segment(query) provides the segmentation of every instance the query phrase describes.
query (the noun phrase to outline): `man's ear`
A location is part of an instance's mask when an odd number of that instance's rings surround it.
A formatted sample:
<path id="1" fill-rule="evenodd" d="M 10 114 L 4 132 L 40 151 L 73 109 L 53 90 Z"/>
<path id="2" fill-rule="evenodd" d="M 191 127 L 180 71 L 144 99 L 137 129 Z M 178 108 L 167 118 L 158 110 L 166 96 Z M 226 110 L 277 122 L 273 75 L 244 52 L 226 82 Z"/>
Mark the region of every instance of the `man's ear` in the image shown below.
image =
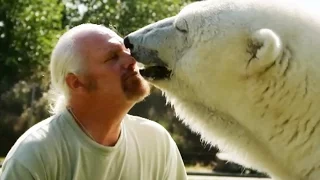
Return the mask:
<path id="1" fill-rule="evenodd" d="M 76 75 L 72 73 L 68 73 L 65 80 L 66 80 L 66 83 L 70 90 L 71 91 L 78 92 L 76 91 L 81 91 L 83 88 L 83 84 L 80 80 Z"/>
<path id="2" fill-rule="evenodd" d="M 248 47 L 247 52 L 251 54 L 252 55 L 248 62 L 247 67 L 247 74 L 249 75 L 253 75 L 259 73 L 261 73 L 265 71 L 275 63 L 278 58 L 280 58 L 283 52 L 283 46 L 282 42 L 280 38 L 273 30 L 267 29 L 261 29 L 256 31 L 255 31 L 250 38 L 248 42 Z"/>

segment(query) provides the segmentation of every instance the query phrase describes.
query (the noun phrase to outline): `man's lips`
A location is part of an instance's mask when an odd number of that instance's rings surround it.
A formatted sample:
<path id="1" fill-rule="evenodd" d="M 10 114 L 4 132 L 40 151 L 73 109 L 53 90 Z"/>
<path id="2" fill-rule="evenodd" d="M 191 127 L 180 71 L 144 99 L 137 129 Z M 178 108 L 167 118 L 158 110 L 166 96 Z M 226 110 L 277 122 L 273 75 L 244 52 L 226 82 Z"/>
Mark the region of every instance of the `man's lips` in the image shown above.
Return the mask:
<path id="1" fill-rule="evenodd" d="M 122 79 L 125 81 L 130 78 L 134 76 L 137 76 L 139 73 L 135 71 L 131 71 L 133 72 L 129 72 L 125 74 L 124 74 Z"/>

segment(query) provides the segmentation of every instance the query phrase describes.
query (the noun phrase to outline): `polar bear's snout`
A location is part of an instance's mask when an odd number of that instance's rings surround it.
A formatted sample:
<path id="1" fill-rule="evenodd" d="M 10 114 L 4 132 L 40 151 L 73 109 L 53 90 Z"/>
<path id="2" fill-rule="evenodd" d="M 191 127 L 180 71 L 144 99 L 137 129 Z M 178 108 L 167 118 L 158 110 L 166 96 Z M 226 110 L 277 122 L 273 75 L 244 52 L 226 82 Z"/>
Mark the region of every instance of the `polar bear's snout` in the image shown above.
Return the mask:
<path id="1" fill-rule="evenodd" d="M 132 55 L 136 60 L 144 65 L 145 69 L 141 70 L 140 72 L 142 76 L 149 80 L 162 80 L 171 78 L 172 72 L 170 66 L 173 62 L 174 56 L 173 58 L 175 48 L 174 47 L 175 44 L 174 39 L 175 31 L 173 25 L 174 17 L 172 17 L 149 25 L 130 34 L 124 38 L 124 45 L 130 49 Z M 168 46 L 172 46 L 171 51 L 166 50 Z"/>
<path id="2" fill-rule="evenodd" d="M 134 48 L 133 44 L 131 44 L 129 38 L 127 37 L 124 38 L 124 43 L 125 47 L 131 50 Z"/>
<path id="3" fill-rule="evenodd" d="M 166 66 L 164 62 L 158 57 L 158 53 L 156 50 L 152 50 L 138 44 L 132 44 L 130 41 L 129 37 L 128 36 L 124 38 L 124 44 L 126 48 L 130 49 L 131 53 L 131 57 L 132 56 L 139 62 L 145 65 L 146 66 L 158 65 L 161 66 Z"/>
<path id="4" fill-rule="evenodd" d="M 142 46 L 137 46 L 130 43 L 129 37 L 125 37 L 124 42 L 125 46 L 131 50 L 131 56 L 133 56 L 136 60 L 144 65 L 144 68 L 140 69 L 140 74 L 148 80 L 159 80 L 168 79 L 171 75 L 172 71 L 168 69 L 167 65 L 158 57 L 158 52 L 155 50 L 151 50 L 146 48 Z M 137 47 L 135 49 L 134 45 L 135 46 Z"/>

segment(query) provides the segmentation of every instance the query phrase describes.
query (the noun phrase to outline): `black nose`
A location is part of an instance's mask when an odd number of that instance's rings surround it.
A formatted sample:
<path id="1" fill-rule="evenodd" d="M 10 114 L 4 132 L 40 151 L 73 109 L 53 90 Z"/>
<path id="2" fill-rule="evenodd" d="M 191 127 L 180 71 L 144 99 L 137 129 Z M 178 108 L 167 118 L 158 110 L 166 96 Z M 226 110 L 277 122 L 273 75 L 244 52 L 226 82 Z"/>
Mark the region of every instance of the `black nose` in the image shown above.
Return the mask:
<path id="1" fill-rule="evenodd" d="M 130 49 L 131 50 L 132 50 L 134 46 L 132 46 L 134 45 L 130 43 L 128 36 L 127 35 L 124 39 L 124 43 L 125 47 Z"/>

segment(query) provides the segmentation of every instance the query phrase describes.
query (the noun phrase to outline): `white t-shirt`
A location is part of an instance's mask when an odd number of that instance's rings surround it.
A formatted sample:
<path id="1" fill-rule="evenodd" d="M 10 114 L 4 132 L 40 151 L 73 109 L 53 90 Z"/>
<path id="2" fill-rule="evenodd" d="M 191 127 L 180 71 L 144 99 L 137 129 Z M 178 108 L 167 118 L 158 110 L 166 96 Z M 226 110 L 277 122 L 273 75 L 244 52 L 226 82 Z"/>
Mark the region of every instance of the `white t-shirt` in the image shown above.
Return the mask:
<path id="1" fill-rule="evenodd" d="M 121 126 L 121 133 L 118 141 L 115 146 L 111 147 L 103 146 L 90 139 L 80 128 L 66 109 L 63 113 L 51 117 L 39 123 L 32 127 L 19 138 L 6 157 L 3 166 L 1 180 L 29 180 L 33 179 L 40 180 L 182 180 L 187 179 L 185 168 L 181 156 L 175 143 L 168 132 L 160 125 L 155 122 L 135 116 L 127 115 L 124 119 Z"/>

